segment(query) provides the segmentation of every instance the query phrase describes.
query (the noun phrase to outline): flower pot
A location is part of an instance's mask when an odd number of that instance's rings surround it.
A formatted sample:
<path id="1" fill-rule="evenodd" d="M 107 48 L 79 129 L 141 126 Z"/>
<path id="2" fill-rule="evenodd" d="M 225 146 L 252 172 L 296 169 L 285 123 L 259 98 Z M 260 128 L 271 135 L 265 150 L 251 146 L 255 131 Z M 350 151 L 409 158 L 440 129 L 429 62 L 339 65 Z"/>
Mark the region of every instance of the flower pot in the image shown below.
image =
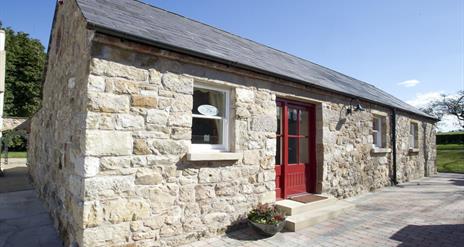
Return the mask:
<path id="1" fill-rule="evenodd" d="M 256 223 L 248 219 L 248 224 L 258 233 L 265 236 L 272 236 L 279 232 L 284 228 L 285 224 L 285 220 L 277 224 L 264 224 Z"/>

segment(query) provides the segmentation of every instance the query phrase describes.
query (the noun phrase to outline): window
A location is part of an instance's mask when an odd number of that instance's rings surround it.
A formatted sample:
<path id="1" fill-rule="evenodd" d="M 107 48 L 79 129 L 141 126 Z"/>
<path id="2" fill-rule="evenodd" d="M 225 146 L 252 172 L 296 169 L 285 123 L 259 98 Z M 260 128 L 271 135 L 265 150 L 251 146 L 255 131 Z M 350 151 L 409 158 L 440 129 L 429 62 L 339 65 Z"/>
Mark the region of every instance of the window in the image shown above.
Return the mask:
<path id="1" fill-rule="evenodd" d="M 418 123 L 411 122 L 410 125 L 410 132 L 409 147 L 413 149 L 417 149 L 419 147 L 418 138 Z"/>
<path id="2" fill-rule="evenodd" d="M 194 87 L 193 99 L 192 122 L 192 150 L 195 151 L 201 150 L 206 151 L 227 151 L 228 147 L 228 122 L 229 112 L 228 108 L 229 100 L 229 91 L 208 86 L 196 85 Z"/>
<path id="3" fill-rule="evenodd" d="M 380 148 L 386 148 L 386 118 L 387 117 L 383 116 L 374 115 L 373 122 L 373 142 L 375 147 Z"/>

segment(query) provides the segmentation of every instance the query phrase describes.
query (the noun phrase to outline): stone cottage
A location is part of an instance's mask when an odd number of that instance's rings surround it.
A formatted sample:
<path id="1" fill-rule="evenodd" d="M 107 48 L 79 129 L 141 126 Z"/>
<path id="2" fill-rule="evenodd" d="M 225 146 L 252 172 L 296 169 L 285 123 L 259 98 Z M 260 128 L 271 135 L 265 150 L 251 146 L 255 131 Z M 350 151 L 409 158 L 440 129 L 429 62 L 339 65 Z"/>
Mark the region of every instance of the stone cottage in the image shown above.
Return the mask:
<path id="1" fill-rule="evenodd" d="M 374 86 L 302 59 L 164 10 L 134 0 L 66 0 L 57 5 L 50 40 L 42 106 L 32 119 L 28 161 L 32 178 L 41 197 L 45 202 L 67 246 L 174 246 L 221 233 L 238 222 L 257 202 L 273 202 L 304 193 L 318 193 L 340 198 L 350 197 L 396 183 L 435 174 L 435 119 Z"/>

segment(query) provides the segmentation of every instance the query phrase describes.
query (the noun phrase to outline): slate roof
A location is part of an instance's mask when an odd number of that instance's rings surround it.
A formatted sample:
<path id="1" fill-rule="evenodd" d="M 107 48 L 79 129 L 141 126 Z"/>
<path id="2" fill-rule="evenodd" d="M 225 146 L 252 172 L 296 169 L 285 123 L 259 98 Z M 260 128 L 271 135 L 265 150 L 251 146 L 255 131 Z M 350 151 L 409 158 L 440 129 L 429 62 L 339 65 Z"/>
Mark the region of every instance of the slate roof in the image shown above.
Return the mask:
<path id="1" fill-rule="evenodd" d="M 130 0 L 76 0 L 85 19 L 91 27 L 102 33 L 125 38 L 200 57 L 267 74 L 304 84 L 326 89 L 350 96 L 360 98 L 430 118 L 437 119 L 427 114 L 372 85 L 303 59 L 213 27 L 138 1 Z"/>

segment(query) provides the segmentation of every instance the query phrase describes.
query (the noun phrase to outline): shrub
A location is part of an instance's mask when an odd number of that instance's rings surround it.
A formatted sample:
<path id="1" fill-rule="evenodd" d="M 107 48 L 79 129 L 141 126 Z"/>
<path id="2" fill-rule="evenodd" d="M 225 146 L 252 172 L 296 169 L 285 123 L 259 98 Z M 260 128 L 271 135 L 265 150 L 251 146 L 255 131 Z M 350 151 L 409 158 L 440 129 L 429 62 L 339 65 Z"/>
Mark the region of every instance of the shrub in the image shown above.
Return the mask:
<path id="1" fill-rule="evenodd" d="M 2 134 L 2 139 L 3 145 L 7 145 L 9 151 L 26 151 L 27 149 L 27 135 L 26 131 L 22 130 L 7 130 L 9 131 L 4 131 Z"/>
<path id="2" fill-rule="evenodd" d="M 260 224 L 265 224 L 274 225 L 279 223 L 285 220 L 285 213 L 277 209 L 276 205 L 263 204 L 259 203 L 257 207 L 252 209 L 248 215 L 248 219 L 253 222 Z"/>
<path id="3" fill-rule="evenodd" d="M 437 134 L 436 137 L 436 143 L 439 144 L 464 144 L 464 134 L 463 132 L 459 132 L 457 133 L 451 133 Z"/>

